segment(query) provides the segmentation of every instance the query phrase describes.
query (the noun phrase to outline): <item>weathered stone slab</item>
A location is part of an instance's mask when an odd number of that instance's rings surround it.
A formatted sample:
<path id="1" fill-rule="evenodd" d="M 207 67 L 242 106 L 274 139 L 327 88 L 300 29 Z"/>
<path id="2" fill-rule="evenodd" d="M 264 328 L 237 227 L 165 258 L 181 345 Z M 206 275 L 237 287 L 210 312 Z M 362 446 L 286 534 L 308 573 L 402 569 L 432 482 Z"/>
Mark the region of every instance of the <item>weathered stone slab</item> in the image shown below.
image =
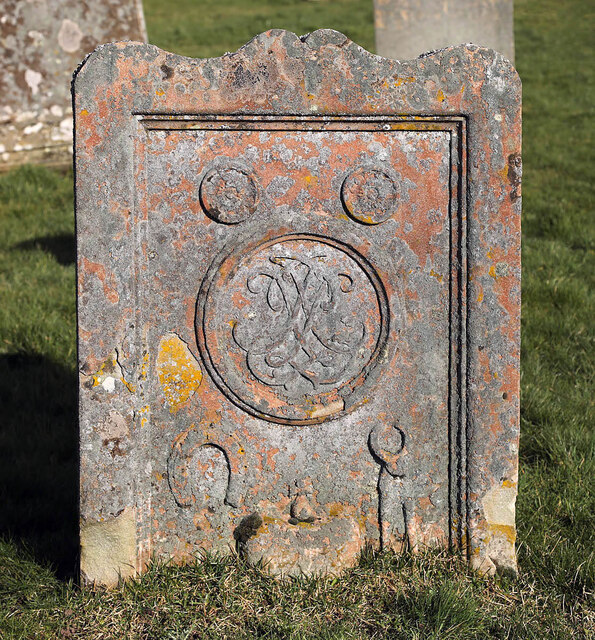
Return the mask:
<path id="1" fill-rule="evenodd" d="M 441 0 L 374 0 L 376 51 L 380 55 L 396 59 L 409 59 L 430 51 L 463 43 L 473 43 L 499 51 L 510 61 L 514 62 L 514 45 L 513 0 L 452 0 L 448 2 Z"/>
<path id="2" fill-rule="evenodd" d="M 70 89 L 72 73 L 83 57 L 102 43 L 125 39 L 146 41 L 146 35 L 141 0 L 103 0 L 97 3 L 86 0 L 3 0 L 0 21 L 0 57 L 3 65 L 0 77 L 0 170 L 27 162 L 70 163 L 72 151 L 72 114 Z"/>
<path id="3" fill-rule="evenodd" d="M 337 32 L 323 30 L 302 39 L 283 30 L 263 33 L 234 54 L 207 60 L 186 59 L 147 45 L 120 43 L 99 47 L 79 70 L 75 82 L 81 460 L 82 574 L 87 581 L 109 582 L 142 570 L 152 553 L 182 561 L 203 550 L 226 552 L 234 548 L 251 559 L 265 559 L 275 572 L 337 572 L 355 562 L 364 545 L 387 548 L 451 545 L 482 570 L 515 569 L 514 519 L 519 423 L 520 200 L 520 81 L 502 55 L 474 46 L 456 47 L 405 63 L 372 56 Z"/>

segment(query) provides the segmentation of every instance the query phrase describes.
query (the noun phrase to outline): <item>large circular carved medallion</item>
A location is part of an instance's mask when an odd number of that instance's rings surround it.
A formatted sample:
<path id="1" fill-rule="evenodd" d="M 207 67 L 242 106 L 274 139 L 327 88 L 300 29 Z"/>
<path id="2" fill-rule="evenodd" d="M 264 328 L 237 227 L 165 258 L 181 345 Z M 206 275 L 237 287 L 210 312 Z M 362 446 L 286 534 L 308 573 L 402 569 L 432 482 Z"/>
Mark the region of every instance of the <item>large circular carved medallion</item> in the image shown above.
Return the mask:
<path id="1" fill-rule="evenodd" d="M 201 353 L 207 367 L 220 388 L 233 402 L 254 415 L 271 421 L 292 424 L 312 424 L 339 415 L 353 407 L 352 395 L 359 398 L 386 340 L 388 332 L 388 307 L 386 294 L 378 276 L 366 259 L 351 248 L 337 241 L 312 235 L 287 235 L 264 241 L 249 248 L 241 247 L 214 265 L 202 286 L 197 307 L 196 330 Z"/>

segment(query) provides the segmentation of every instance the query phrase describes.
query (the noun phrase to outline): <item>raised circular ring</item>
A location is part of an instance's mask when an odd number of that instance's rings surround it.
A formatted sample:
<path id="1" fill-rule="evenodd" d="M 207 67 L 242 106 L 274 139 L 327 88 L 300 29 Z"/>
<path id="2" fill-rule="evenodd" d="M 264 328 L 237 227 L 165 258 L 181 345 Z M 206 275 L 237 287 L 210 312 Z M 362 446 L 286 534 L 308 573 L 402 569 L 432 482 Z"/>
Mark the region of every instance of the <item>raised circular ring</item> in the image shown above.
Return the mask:
<path id="1" fill-rule="evenodd" d="M 389 316 L 387 295 L 379 277 L 370 263 L 354 249 L 336 240 L 309 234 L 289 234 L 236 249 L 222 259 L 215 261 L 201 286 L 197 307 L 196 330 L 201 355 L 210 374 L 223 393 L 234 403 L 253 415 L 274 422 L 289 424 L 314 424 L 343 414 L 357 405 L 372 382 L 371 371 L 376 365 L 388 335 Z"/>

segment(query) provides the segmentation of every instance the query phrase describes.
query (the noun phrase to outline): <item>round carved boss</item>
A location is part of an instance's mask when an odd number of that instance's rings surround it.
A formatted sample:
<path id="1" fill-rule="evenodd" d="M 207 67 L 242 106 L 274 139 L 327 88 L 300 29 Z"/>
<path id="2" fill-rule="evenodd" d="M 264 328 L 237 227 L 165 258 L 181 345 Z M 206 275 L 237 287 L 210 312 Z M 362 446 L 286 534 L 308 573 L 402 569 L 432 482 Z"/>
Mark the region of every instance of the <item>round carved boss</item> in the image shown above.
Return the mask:
<path id="1" fill-rule="evenodd" d="M 356 406 L 371 383 L 369 375 L 387 339 L 389 319 L 387 296 L 379 277 L 365 258 L 344 243 L 313 235 L 293 234 L 270 239 L 249 247 L 239 247 L 224 259 L 213 264 L 202 285 L 197 306 L 196 329 L 201 355 L 218 386 L 234 403 L 253 415 L 274 422 L 289 424 L 313 424 L 338 416 Z"/>
<path id="2" fill-rule="evenodd" d="M 382 223 L 391 217 L 397 210 L 399 194 L 396 182 L 392 177 L 382 170 L 374 168 L 359 168 L 350 173 L 344 181 L 341 190 L 341 195 L 344 205 L 351 217 L 362 223 L 372 225 Z"/>
<path id="3" fill-rule="evenodd" d="M 229 224 L 237 224 L 247 219 L 255 211 L 259 195 L 257 186 L 254 178 L 247 169 L 239 166 L 229 166 L 225 167 L 215 167 L 209 170 L 203 178 L 200 187 L 200 198 L 203 208 L 209 216 L 220 223 Z"/>

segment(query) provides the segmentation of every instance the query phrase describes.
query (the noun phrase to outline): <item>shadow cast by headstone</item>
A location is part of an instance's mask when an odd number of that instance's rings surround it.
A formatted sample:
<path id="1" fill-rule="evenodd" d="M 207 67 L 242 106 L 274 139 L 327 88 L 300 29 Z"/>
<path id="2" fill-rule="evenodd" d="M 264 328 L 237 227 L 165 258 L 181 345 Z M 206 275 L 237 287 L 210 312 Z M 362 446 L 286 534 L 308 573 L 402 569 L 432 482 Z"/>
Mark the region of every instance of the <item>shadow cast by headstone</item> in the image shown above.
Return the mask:
<path id="1" fill-rule="evenodd" d="M 40 355 L 16 353 L 0 356 L 0 405 L 2 413 L 0 436 L 0 535 L 28 548 L 38 562 L 51 565 L 61 579 L 76 577 L 78 562 L 78 457 L 77 384 L 75 372 Z"/>
<path id="2" fill-rule="evenodd" d="M 15 248 L 26 250 L 41 250 L 53 255 L 59 264 L 66 266 L 74 264 L 76 257 L 76 247 L 74 235 L 70 233 L 45 236 L 25 241 L 15 245 Z"/>

